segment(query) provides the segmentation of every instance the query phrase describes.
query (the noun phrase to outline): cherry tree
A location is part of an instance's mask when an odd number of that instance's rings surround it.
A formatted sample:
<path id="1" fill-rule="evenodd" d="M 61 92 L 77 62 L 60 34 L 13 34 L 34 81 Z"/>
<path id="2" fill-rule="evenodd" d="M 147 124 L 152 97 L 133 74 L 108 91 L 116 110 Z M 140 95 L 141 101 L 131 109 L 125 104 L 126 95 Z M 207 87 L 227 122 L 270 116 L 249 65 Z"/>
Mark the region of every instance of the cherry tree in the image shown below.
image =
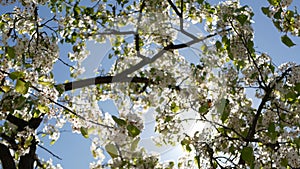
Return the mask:
<path id="1" fill-rule="evenodd" d="M 61 168 L 61 165 L 53 165 L 51 160 L 43 161 L 36 152 L 38 146 L 51 153 L 41 141 L 41 137 L 49 136 L 52 145 L 59 139 L 61 130 L 64 125 L 71 125 L 74 133 L 79 133 L 86 138 L 91 138 L 91 152 L 95 159 L 89 168 L 296 168 L 300 167 L 299 149 L 300 145 L 299 126 L 300 66 L 291 62 L 276 66 L 268 54 L 256 51 L 254 47 L 253 12 L 250 6 L 242 6 L 238 1 L 230 0 L 213 4 L 204 0 L 152 0 L 130 1 L 126 0 L 108 1 L 72 1 L 30 1 L 26 0 L 18 1 L 0 1 L 4 11 L 0 18 L 0 53 L 1 57 L 0 70 L 0 158 L 3 169 Z M 290 36 L 300 36 L 300 15 L 290 6 L 293 0 L 268 0 L 269 6 L 260 8 L 282 34 L 281 42 L 289 47 L 295 46 Z M 139 143 L 145 124 L 142 116 L 150 110 L 155 110 L 155 132 L 159 134 L 154 141 L 159 145 L 181 143 L 185 155 L 176 162 L 161 162 L 159 154 L 148 153 Z M 108 41 L 112 44 L 112 51 L 107 57 L 115 61 L 108 72 L 99 70 L 99 76 L 82 79 L 77 78 L 84 72 L 83 62 L 89 54 L 85 44 L 89 41 L 101 43 Z M 61 84 L 56 83 L 53 68 L 54 64 L 59 62 L 70 68 L 70 76 L 74 81 Z M 119 112 L 118 117 L 101 111 L 98 102 L 108 99 L 113 100 Z M 208 124 L 208 127 L 192 132 L 185 131 L 183 125 L 196 122 Z M 193 50 L 200 57 L 195 61 L 189 61 L 183 49 Z M 187 31 L 190 25 L 200 27 L 204 33 Z M 255 91 L 255 98 L 250 98 L 246 92 L 249 88 Z M 67 59 L 59 51 L 63 49 L 69 51 Z M 104 151 L 110 156 L 110 160 L 106 161 Z M 253 99 L 259 100 L 258 106 L 253 104 Z M 192 118 L 185 116 L 190 113 L 196 113 Z"/>

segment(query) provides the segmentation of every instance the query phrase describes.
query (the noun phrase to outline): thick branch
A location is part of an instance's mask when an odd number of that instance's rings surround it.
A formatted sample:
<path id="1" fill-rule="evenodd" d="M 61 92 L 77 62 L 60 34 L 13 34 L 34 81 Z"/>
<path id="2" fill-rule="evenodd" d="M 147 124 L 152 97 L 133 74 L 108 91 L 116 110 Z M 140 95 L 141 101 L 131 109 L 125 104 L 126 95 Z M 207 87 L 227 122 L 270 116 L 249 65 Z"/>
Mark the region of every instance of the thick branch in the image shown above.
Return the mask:
<path id="1" fill-rule="evenodd" d="M 137 33 L 134 31 L 120 31 L 112 29 L 108 29 L 104 32 L 98 32 L 97 35 L 131 35 Z M 88 36 L 91 36 L 91 34 L 88 34 Z"/>
<path id="2" fill-rule="evenodd" d="M 23 131 L 26 126 L 28 126 L 28 122 L 22 119 L 16 117 L 11 114 L 8 114 L 7 118 L 5 119 L 18 127 L 17 130 L 19 131 Z"/>
<path id="3" fill-rule="evenodd" d="M 18 148 L 17 142 L 16 144 L 14 137 L 13 139 L 12 135 L 11 137 L 7 135 L 4 133 L 0 133 L 0 137 L 6 141 L 10 144 L 10 148 L 14 149 L 12 150 L 17 150 Z"/>
<path id="4" fill-rule="evenodd" d="M 11 155 L 8 147 L 3 144 L 0 143 L 0 158 L 2 165 L 3 169 L 16 169 L 16 168 L 12 155 Z"/>
<path id="5" fill-rule="evenodd" d="M 34 138 L 31 143 L 29 150 L 30 151 L 26 154 L 20 157 L 20 159 L 18 167 L 20 169 L 33 169 L 34 165 L 36 149 L 37 142 L 36 142 L 35 138 Z"/>
<path id="6" fill-rule="evenodd" d="M 114 83 L 121 82 L 142 83 L 155 83 L 146 78 L 136 77 L 128 77 L 129 74 L 133 73 L 144 66 L 154 62 L 155 61 L 168 51 L 172 50 L 185 48 L 197 43 L 205 40 L 209 38 L 217 35 L 219 33 L 214 33 L 198 39 L 194 39 L 186 43 L 179 44 L 173 45 L 175 44 L 171 44 L 165 47 L 151 58 L 145 58 L 141 61 L 135 65 L 125 70 L 121 73 L 120 73 L 115 76 L 106 76 L 104 77 L 100 76 L 93 78 L 86 79 L 72 82 L 65 83 L 60 85 L 63 85 L 63 90 L 68 91 L 75 89 L 86 87 L 91 85 L 100 84 Z M 224 30 L 221 32 L 230 30 L 230 29 L 226 30 Z"/>
<path id="7" fill-rule="evenodd" d="M 98 77 L 81 80 L 66 83 L 62 84 L 65 91 L 69 91 L 75 89 L 82 88 L 91 85 L 100 84 L 104 84 L 122 82 L 140 83 L 152 83 L 148 78 L 134 77 L 117 78 L 113 76 L 98 76 Z M 59 86 L 58 84 L 57 86 Z"/>
<path id="8" fill-rule="evenodd" d="M 6 117 L 7 121 L 8 121 L 12 123 L 18 127 L 17 130 L 19 131 L 23 131 L 26 126 L 27 126 L 32 129 L 37 129 L 41 122 L 43 118 L 41 117 L 43 116 L 36 118 L 31 118 L 28 122 L 22 119 L 16 117 L 11 114 L 8 114 L 7 119 Z"/>
<path id="9" fill-rule="evenodd" d="M 258 108 L 257 112 L 254 117 L 252 121 L 252 124 L 249 130 L 248 134 L 246 138 L 248 141 L 253 139 L 254 135 L 256 131 L 256 127 L 259 117 L 260 116 L 265 105 L 268 100 L 269 102 L 270 96 L 271 94 L 277 83 L 278 83 L 286 76 L 287 76 L 290 71 L 293 69 L 289 68 L 284 72 L 282 73 L 280 77 L 278 77 L 271 87 L 270 85 L 268 86 L 267 87 L 265 95 L 262 100 Z"/>
<path id="10" fill-rule="evenodd" d="M 118 79 L 126 78 L 129 74 L 133 73 L 144 66 L 154 62 L 155 61 L 168 51 L 178 49 L 182 49 L 203 41 L 210 38 L 215 36 L 219 34 L 217 33 L 225 32 L 231 30 L 231 28 L 228 29 L 224 30 L 223 30 L 206 36 L 201 38 L 194 39 L 185 43 L 179 44 L 173 45 L 175 44 L 170 44 L 157 53 L 151 58 L 146 58 L 141 61 L 135 65 L 123 71 L 123 72 L 116 75 L 115 78 Z"/>
<path id="11" fill-rule="evenodd" d="M 249 129 L 248 136 L 247 134 L 246 140 L 252 140 L 256 131 L 256 127 L 259 117 L 261 114 L 264 107 L 266 103 L 269 99 L 271 92 L 272 94 L 273 87 L 267 90 L 265 95 L 262 100 L 258 108 L 257 112 L 254 117 L 252 123 L 251 127 Z"/>

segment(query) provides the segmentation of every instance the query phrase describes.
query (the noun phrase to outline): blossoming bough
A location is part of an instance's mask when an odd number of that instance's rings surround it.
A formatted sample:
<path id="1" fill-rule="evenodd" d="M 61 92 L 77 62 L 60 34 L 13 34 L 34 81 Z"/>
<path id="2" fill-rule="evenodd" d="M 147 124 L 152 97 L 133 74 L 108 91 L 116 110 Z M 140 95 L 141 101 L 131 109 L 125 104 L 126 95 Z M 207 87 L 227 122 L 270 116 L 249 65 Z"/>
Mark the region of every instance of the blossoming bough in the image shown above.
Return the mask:
<path id="1" fill-rule="evenodd" d="M 0 158 L 3 169 L 61 168 L 60 164 L 54 165 L 51 160 L 42 161 L 36 153 L 37 145 L 50 153 L 56 158 L 60 158 L 42 146 L 41 137 L 49 136 L 52 145 L 59 138 L 61 129 L 67 121 L 71 123 L 73 131 L 81 133 L 84 137 L 92 139 L 91 151 L 96 161 L 90 164 L 90 168 L 268 168 L 300 168 L 299 153 L 300 142 L 299 135 L 299 114 L 300 76 L 299 66 L 294 63 L 287 63 L 277 67 L 271 61 L 271 57 L 264 53 L 255 52 L 253 40 L 252 18 L 254 14 L 249 6 L 240 6 L 239 1 L 228 1 L 212 4 L 203 0 L 167 0 L 135 1 L 119 0 L 115 2 L 105 1 L 27 1 L 0 1 L 3 9 L 0 19 L 0 61 Z M 178 160 L 177 166 L 174 162 L 159 162 L 159 155 L 149 154 L 140 144 L 141 139 L 140 135 L 145 125 L 142 117 L 150 107 L 155 109 L 155 130 L 159 135 L 154 141 L 165 144 L 173 144 L 180 142 L 186 154 Z M 281 40 L 287 47 L 296 45 L 289 36 L 299 37 L 300 15 L 290 6 L 293 0 L 268 0 L 269 6 L 261 8 L 263 13 L 271 19 L 278 31 L 283 33 Z M 116 60 L 110 71 L 96 77 L 82 80 L 76 79 L 83 71 L 83 60 L 89 55 L 85 45 L 87 40 L 102 42 L 109 40 L 112 46 L 112 51 L 107 57 Z M 58 84 L 54 82 L 53 65 L 58 62 L 70 68 L 70 76 L 75 81 Z M 100 111 L 98 102 L 106 99 L 113 99 L 119 111 L 118 117 Z M 208 123 L 210 127 L 193 133 L 183 130 L 182 125 L 191 121 Z M 204 26 L 205 31 L 202 36 L 198 36 L 198 32 L 187 32 L 188 25 L 201 22 L 198 26 Z M 199 59 L 191 64 L 182 49 L 190 49 L 199 54 Z M 255 96 L 260 101 L 257 107 L 252 105 L 251 99 L 245 93 L 245 89 L 256 89 Z M 193 119 L 182 116 L 187 112 L 196 112 L 197 116 Z M 59 51 L 60 47 L 69 51 L 68 58 L 63 57 Z M 108 162 L 104 161 L 103 149 L 112 157 Z M 41 8 L 50 10 L 48 14 L 42 17 Z M 185 37 L 184 43 L 174 43 L 181 37 Z M 68 92 L 76 89 L 80 90 L 79 94 Z M 15 6 L 11 11 L 6 5 Z M 43 128 L 40 132 L 37 127 Z"/>

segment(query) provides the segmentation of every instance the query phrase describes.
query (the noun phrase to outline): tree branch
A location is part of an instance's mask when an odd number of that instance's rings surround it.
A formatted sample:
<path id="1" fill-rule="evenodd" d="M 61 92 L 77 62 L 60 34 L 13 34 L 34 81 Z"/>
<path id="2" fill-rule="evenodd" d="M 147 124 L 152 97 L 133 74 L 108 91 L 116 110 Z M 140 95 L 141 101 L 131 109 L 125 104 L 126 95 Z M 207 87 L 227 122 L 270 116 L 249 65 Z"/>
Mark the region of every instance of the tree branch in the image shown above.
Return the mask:
<path id="1" fill-rule="evenodd" d="M 136 32 L 134 31 L 119 31 L 112 29 L 108 29 L 104 32 L 95 33 L 98 35 L 113 35 L 111 34 L 116 35 L 129 35 L 136 34 Z M 86 35 L 89 36 L 93 34 L 91 34 Z"/>
<path id="2" fill-rule="evenodd" d="M 271 94 L 277 83 L 281 81 L 291 70 L 292 72 L 292 68 L 289 68 L 281 74 L 281 76 L 276 79 L 275 84 L 274 82 L 272 86 L 270 86 L 271 82 L 266 88 L 266 92 L 265 95 L 262 100 L 258 108 L 257 112 L 254 117 L 252 121 L 252 124 L 250 128 L 249 129 L 248 134 L 246 138 L 248 140 L 254 139 L 253 138 L 256 130 L 256 126 L 260 115 L 261 115 L 263 108 L 267 101 L 269 101 L 270 94 Z"/>
<path id="3" fill-rule="evenodd" d="M 6 120 L 15 125 L 18 127 L 17 130 L 18 131 L 23 131 L 26 126 L 28 126 L 28 122 L 22 119 L 16 117 L 11 114 L 8 114 L 6 118 Z"/>
<path id="4" fill-rule="evenodd" d="M 145 58 L 145 56 L 142 56 L 140 52 L 140 35 L 139 37 L 140 24 L 142 17 L 142 12 L 145 6 L 145 0 L 143 0 L 141 6 L 140 4 L 139 14 L 138 18 L 137 23 L 136 33 L 134 39 L 135 37 L 135 47 L 137 54 L 138 57 Z"/>
<path id="5" fill-rule="evenodd" d="M 39 144 L 38 145 L 38 146 L 50 154 L 54 157 L 60 160 L 61 160 L 63 159 L 53 153 L 49 150 L 43 146 Z"/>
<path id="6" fill-rule="evenodd" d="M 63 85 L 63 88 L 65 91 L 69 91 L 75 89 L 82 88 L 90 85 L 103 84 L 113 83 L 122 82 L 141 83 L 155 83 L 153 82 L 147 78 L 135 77 L 128 77 L 120 79 L 121 78 L 116 78 L 113 76 L 97 76 L 99 77 L 85 79 L 67 83 L 56 85 L 57 86 Z"/>
<path id="7" fill-rule="evenodd" d="M 36 149 L 36 146 L 38 142 L 34 138 L 31 142 L 31 144 L 29 148 L 29 152 L 26 154 L 20 157 L 20 160 L 18 165 L 18 169 L 33 169 L 34 165 Z"/>
<path id="8" fill-rule="evenodd" d="M 76 68 L 62 60 L 63 59 L 59 58 L 57 59 L 65 65 L 74 69 L 76 69 Z"/>
<path id="9" fill-rule="evenodd" d="M 179 17 L 182 17 L 182 12 L 184 11 L 179 12 L 179 11 L 175 5 L 172 1 L 173 0 L 167 0 L 168 2 L 171 6 L 175 12 Z"/>
<path id="10" fill-rule="evenodd" d="M 23 131 L 25 128 L 27 126 L 32 129 L 37 129 L 41 122 L 43 118 L 43 115 L 39 116 L 41 117 L 35 118 L 31 118 L 28 122 L 22 119 L 18 118 L 11 114 L 8 114 L 6 120 L 12 123 L 18 127 L 17 130 L 19 131 Z"/>
<path id="11" fill-rule="evenodd" d="M 0 158 L 2 165 L 3 169 L 16 169 L 16 168 L 12 155 L 11 156 L 10 151 L 8 147 L 1 143 L 0 144 Z"/>
<path id="12" fill-rule="evenodd" d="M 116 75 L 114 79 L 126 79 L 129 74 L 133 73 L 144 66 L 154 62 L 155 61 L 168 51 L 174 50 L 176 49 L 180 49 L 184 48 L 189 47 L 194 44 L 198 43 L 215 36 L 222 32 L 225 32 L 231 30 L 231 28 L 227 28 L 229 29 L 224 30 L 211 34 L 208 35 L 204 37 L 191 40 L 186 43 L 179 44 L 173 45 L 175 44 L 170 44 L 165 47 L 151 58 L 145 58 L 135 65 L 134 65 L 131 67 Z"/>
<path id="13" fill-rule="evenodd" d="M 9 143 L 11 147 L 10 148 L 14 149 L 12 150 L 17 150 L 18 148 L 17 142 L 16 144 L 14 137 L 13 139 L 14 136 L 11 136 L 11 137 L 7 135 L 4 133 L 0 133 L 0 137 Z"/>
<path id="14" fill-rule="evenodd" d="M 63 85 L 63 90 L 68 91 L 75 89 L 81 88 L 92 85 L 99 84 L 115 83 L 120 82 L 142 83 L 150 83 L 155 84 L 154 82 L 147 78 L 135 77 L 128 77 L 128 75 L 143 67 L 148 64 L 152 63 L 162 56 L 165 52 L 172 50 L 185 48 L 202 41 L 217 35 L 218 33 L 230 30 L 232 29 L 228 29 L 212 34 L 208 35 L 202 38 L 196 39 L 194 39 L 186 43 L 179 44 L 173 45 L 175 44 L 170 44 L 165 47 L 151 58 L 143 58 L 142 61 L 118 74 L 115 76 L 100 76 L 93 78 L 86 79 L 62 84 L 54 85 L 57 86 Z"/>

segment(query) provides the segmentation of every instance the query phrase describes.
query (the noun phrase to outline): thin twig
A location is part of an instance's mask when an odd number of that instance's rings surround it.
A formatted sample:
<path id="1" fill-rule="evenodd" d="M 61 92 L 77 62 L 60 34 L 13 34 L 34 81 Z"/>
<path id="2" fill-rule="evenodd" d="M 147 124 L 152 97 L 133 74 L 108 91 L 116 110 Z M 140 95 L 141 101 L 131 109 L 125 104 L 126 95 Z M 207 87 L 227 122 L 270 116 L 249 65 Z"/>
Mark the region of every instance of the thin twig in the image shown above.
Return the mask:
<path id="1" fill-rule="evenodd" d="M 38 145 L 38 146 L 50 154 L 54 157 L 60 160 L 62 160 L 62 158 L 57 155 L 56 155 L 49 150 L 43 146 L 39 144 Z"/>
<path id="2" fill-rule="evenodd" d="M 59 58 L 57 59 L 65 65 L 74 69 L 76 69 L 76 68 L 62 60 L 63 59 Z"/>

